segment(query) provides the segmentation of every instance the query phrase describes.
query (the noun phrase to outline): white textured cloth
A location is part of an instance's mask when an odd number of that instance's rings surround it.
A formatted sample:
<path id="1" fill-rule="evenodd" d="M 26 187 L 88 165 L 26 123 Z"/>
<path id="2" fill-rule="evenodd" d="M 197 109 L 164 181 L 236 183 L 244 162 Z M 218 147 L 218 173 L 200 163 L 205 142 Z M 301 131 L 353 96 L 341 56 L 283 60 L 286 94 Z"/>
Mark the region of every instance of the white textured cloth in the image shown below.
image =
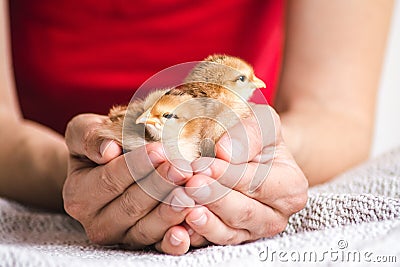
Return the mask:
<path id="1" fill-rule="evenodd" d="M 151 250 L 133 251 L 102 247 L 91 244 L 87 239 L 83 230 L 79 224 L 67 216 L 51 214 L 28 208 L 4 199 L 0 199 L 0 267 L 17 266 L 178 266 L 296 266 L 312 263 L 321 266 L 341 265 L 374 266 L 380 262 L 387 261 L 382 266 L 400 265 L 400 208 L 400 148 L 399 148 L 347 172 L 326 184 L 310 189 L 308 204 L 303 210 L 292 216 L 286 229 L 283 233 L 275 237 L 262 239 L 252 243 L 234 246 L 210 246 L 205 248 L 192 250 L 184 256 L 168 256 Z"/>

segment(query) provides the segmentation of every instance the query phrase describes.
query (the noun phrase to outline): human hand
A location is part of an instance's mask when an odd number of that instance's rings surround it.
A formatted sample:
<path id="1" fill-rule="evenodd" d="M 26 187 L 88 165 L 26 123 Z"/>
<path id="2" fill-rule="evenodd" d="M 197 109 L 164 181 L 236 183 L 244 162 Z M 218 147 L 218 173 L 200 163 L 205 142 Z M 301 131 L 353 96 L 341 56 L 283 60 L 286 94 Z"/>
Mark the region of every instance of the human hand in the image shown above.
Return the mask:
<path id="1" fill-rule="evenodd" d="M 141 248 L 148 245 L 156 244 L 157 249 L 169 254 L 184 254 L 189 248 L 190 242 L 188 233 L 184 227 L 180 225 L 191 208 L 194 204 L 193 200 L 187 196 L 183 188 L 176 187 L 176 185 L 184 184 L 192 175 L 190 166 L 175 167 L 166 160 L 162 147 L 159 143 L 152 143 L 122 155 L 121 149 L 113 140 L 101 140 L 97 134 L 97 129 L 103 125 L 103 121 L 107 117 L 91 114 L 83 114 L 72 119 L 67 126 L 66 135 L 66 141 L 70 154 L 68 168 L 68 173 L 63 190 L 64 205 L 66 212 L 82 224 L 89 238 L 92 242 L 104 245 L 122 244 L 132 248 Z M 185 162 L 174 162 L 184 166 Z M 163 203 L 158 202 L 163 199 Z"/>
<path id="2" fill-rule="evenodd" d="M 285 145 L 282 137 L 279 117 L 271 107 L 264 105 L 255 105 L 253 109 L 256 118 L 244 119 L 243 124 L 232 127 L 229 131 L 230 138 L 226 133 L 216 145 L 216 159 L 202 158 L 192 163 L 193 170 L 195 174 L 186 184 L 186 193 L 202 206 L 189 211 L 186 217 L 186 227 L 191 235 L 191 246 L 202 246 L 210 242 L 223 245 L 228 244 L 237 244 L 275 235 L 284 230 L 291 215 L 304 207 L 307 201 L 307 180 Z"/>

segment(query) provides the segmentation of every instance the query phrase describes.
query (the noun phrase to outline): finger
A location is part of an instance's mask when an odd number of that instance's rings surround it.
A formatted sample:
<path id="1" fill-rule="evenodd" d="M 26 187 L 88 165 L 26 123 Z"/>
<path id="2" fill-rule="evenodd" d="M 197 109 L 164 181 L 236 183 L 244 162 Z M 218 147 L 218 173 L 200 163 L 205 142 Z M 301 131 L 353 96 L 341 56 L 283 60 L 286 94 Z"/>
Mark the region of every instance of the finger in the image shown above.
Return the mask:
<path id="1" fill-rule="evenodd" d="M 207 202 L 206 207 L 222 221 L 226 225 L 234 229 L 244 229 L 249 231 L 251 240 L 256 238 L 272 236 L 284 230 L 286 226 L 288 216 L 282 214 L 278 211 L 266 205 L 235 190 L 230 190 L 229 193 L 214 201 L 207 201 L 203 198 L 199 198 L 195 193 L 188 189 L 188 195 L 194 198 L 195 202 Z M 219 183 L 208 177 L 195 174 L 187 184 L 187 189 L 193 188 L 207 184 L 211 192 L 209 196 L 213 196 L 213 191 L 220 191 L 217 185 Z"/>
<path id="2" fill-rule="evenodd" d="M 162 241 L 158 242 L 155 246 L 156 249 L 161 252 L 172 255 L 182 255 L 186 253 L 189 249 L 190 247 L 190 239 L 188 234 L 186 230 L 183 226 L 172 226 L 166 233 Z"/>
<path id="3" fill-rule="evenodd" d="M 213 178 L 225 186 L 241 192 L 244 194 L 255 197 L 252 193 L 260 186 L 261 186 L 268 177 L 272 165 L 272 161 L 264 164 L 261 164 L 257 162 L 253 162 L 235 165 L 220 159 L 200 158 L 192 163 L 192 167 L 195 173 L 205 175 Z"/>
<path id="4" fill-rule="evenodd" d="M 99 150 L 101 157 L 98 162 L 101 164 L 103 164 L 108 163 L 108 162 L 122 154 L 122 149 L 114 140 L 108 139 L 103 139 L 101 143 L 99 149 Z"/>
<path id="5" fill-rule="evenodd" d="M 192 163 L 193 170 L 196 175 L 203 175 L 211 177 L 227 188 L 231 188 L 272 207 L 279 210 L 285 214 L 291 214 L 301 209 L 305 204 L 307 200 L 307 192 L 308 184 L 305 176 L 289 154 L 273 159 L 269 164 L 260 164 L 255 162 L 251 162 L 246 164 L 233 165 L 223 160 L 215 159 L 211 162 L 205 158 L 196 161 Z M 253 181 L 257 181 L 257 186 L 252 188 Z M 287 152 L 278 152 L 281 153 L 289 153 Z"/>
<path id="6" fill-rule="evenodd" d="M 182 222 L 181 224 L 187 231 L 190 237 L 190 245 L 193 247 L 203 247 L 209 244 L 209 241 L 199 234 L 192 229 L 186 222 Z"/>
<path id="7" fill-rule="evenodd" d="M 107 203 L 114 199 L 123 193 L 130 185 L 154 171 L 154 169 L 166 160 L 161 156 L 163 152 L 161 144 L 149 144 L 118 157 L 107 164 L 102 166 L 88 168 L 87 163 L 81 159 L 71 158 L 69 162 L 69 173 L 63 188 L 63 195 L 65 202 L 66 210 L 72 209 L 72 212 L 81 210 L 86 213 L 91 213 L 95 212 L 101 208 Z"/>
<path id="8" fill-rule="evenodd" d="M 188 225 L 196 232 L 203 236 L 209 241 L 215 244 L 224 245 L 228 245 L 239 244 L 243 242 L 251 239 L 250 233 L 246 230 L 240 229 L 234 229 L 230 227 L 220 220 L 216 215 L 211 212 L 205 207 L 200 206 L 191 210 L 187 216 L 185 220 Z"/>
<path id="9" fill-rule="evenodd" d="M 168 229 L 183 222 L 186 215 L 195 204 L 194 200 L 188 196 L 183 188 L 176 188 L 163 202 L 156 207 L 148 214 L 142 218 L 133 225 L 126 234 L 123 240 L 124 243 L 139 245 L 150 245 L 162 239 Z"/>
<path id="10" fill-rule="evenodd" d="M 189 176 L 183 178 L 180 176 L 176 178 L 177 172 L 173 166 L 167 162 L 163 162 L 157 170 L 151 173 L 145 178 L 140 180 L 141 183 L 134 183 L 119 196 L 116 197 L 106 205 L 86 203 L 86 210 L 83 218 L 77 218 L 82 222 L 87 222 L 88 226 L 87 233 L 90 239 L 96 243 L 105 244 L 115 243 L 123 238 L 126 234 L 128 229 L 153 210 L 176 186 L 179 183 L 185 183 Z M 165 177 L 175 180 L 175 183 L 166 181 Z M 85 198 L 81 201 L 86 201 L 89 199 Z"/>
<path id="11" fill-rule="evenodd" d="M 263 147 L 276 144 L 280 139 L 280 134 L 279 117 L 273 109 L 266 105 L 254 105 L 252 108 L 255 115 L 245 119 L 244 119 L 239 123 L 229 129 L 216 144 L 216 156 L 234 164 L 244 163 L 251 160 L 262 151 Z"/>
<path id="12" fill-rule="evenodd" d="M 91 164 L 82 159 L 74 158 L 69 159 L 69 172 L 63 188 L 64 209 L 73 217 L 77 219 L 93 218 L 94 215 L 108 203 L 123 193 L 130 185 L 151 173 L 165 161 L 161 144 L 154 143 L 139 148 L 116 158 L 105 165 L 94 167 L 89 165 Z M 176 175 L 173 168 L 170 173 L 171 180 Z"/>
<path id="13" fill-rule="evenodd" d="M 243 191 L 249 191 L 247 180 L 252 178 L 255 172 L 254 164 L 231 164 L 224 160 L 216 158 L 200 158 L 192 162 L 192 166 L 194 174 L 199 174 L 207 176 L 212 178 L 218 181 L 225 186 L 236 190 Z"/>
<path id="14" fill-rule="evenodd" d="M 118 144 L 111 140 L 103 140 L 98 134 L 98 130 L 104 127 L 104 121 L 108 117 L 92 114 L 82 114 L 75 117 L 68 123 L 65 135 L 66 143 L 70 152 L 73 156 L 82 157 L 84 156 L 88 158 L 92 161 L 98 164 L 103 164 L 120 155 L 122 151 Z"/>

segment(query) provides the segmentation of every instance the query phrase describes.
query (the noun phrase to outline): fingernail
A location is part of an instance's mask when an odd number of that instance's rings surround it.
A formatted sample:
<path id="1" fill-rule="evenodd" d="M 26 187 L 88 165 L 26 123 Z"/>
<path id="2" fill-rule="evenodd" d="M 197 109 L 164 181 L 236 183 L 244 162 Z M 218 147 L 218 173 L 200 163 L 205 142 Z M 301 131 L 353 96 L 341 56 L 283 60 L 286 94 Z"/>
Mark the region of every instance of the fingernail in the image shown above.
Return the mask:
<path id="1" fill-rule="evenodd" d="M 211 177 L 212 176 L 212 172 L 210 168 L 206 168 L 206 169 L 201 171 L 201 172 L 196 173 L 196 174 L 200 174 Z"/>
<path id="2" fill-rule="evenodd" d="M 172 199 L 170 204 L 172 209 L 177 212 L 179 212 L 183 210 L 188 207 L 194 207 L 195 203 L 193 199 L 192 199 L 183 192 L 178 191 L 176 194 Z"/>
<path id="3" fill-rule="evenodd" d="M 193 235 L 194 231 L 192 228 L 188 228 L 187 231 L 189 235 L 189 236 Z"/>
<path id="4" fill-rule="evenodd" d="M 208 184 L 203 184 L 199 186 L 196 191 L 192 194 L 196 199 L 201 200 L 206 200 L 211 194 L 211 189 Z"/>
<path id="5" fill-rule="evenodd" d="M 211 169 L 207 166 L 203 166 L 203 164 L 201 163 L 195 163 L 191 165 L 193 166 L 193 172 L 196 174 L 200 174 L 211 177 L 212 173 Z M 208 163 L 207 165 L 209 165 Z"/>
<path id="6" fill-rule="evenodd" d="M 183 172 L 173 165 L 172 164 L 167 173 L 167 179 L 173 183 L 175 184 L 183 181 L 187 178 L 186 177 Z"/>
<path id="7" fill-rule="evenodd" d="M 240 160 L 243 156 L 244 151 L 242 142 L 239 142 L 241 141 L 235 139 L 231 139 L 230 142 L 225 140 L 223 142 L 222 141 L 220 146 L 223 151 L 228 155 L 231 157 L 231 161 L 235 161 Z"/>
<path id="8" fill-rule="evenodd" d="M 194 173 L 198 174 L 202 174 L 211 177 L 212 173 L 210 166 L 214 161 L 214 159 L 208 158 L 201 158 L 198 160 L 193 161 L 191 165 Z"/>
<path id="9" fill-rule="evenodd" d="M 190 221 L 194 224 L 198 226 L 202 226 L 206 224 L 207 220 L 207 217 L 205 213 L 203 213 L 198 219 Z"/>
<path id="10" fill-rule="evenodd" d="M 148 154 L 148 156 L 150 160 L 153 165 L 156 165 L 164 161 L 164 159 L 158 152 L 154 151 L 150 151 Z"/>
<path id="11" fill-rule="evenodd" d="M 172 199 L 170 204 L 173 211 L 178 212 L 180 212 L 184 210 L 185 208 L 184 206 L 178 198 L 174 196 Z"/>
<path id="12" fill-rule="evenodd" d="M 220 139 L 218 143 L 221 148 L 227 153 L 230 153 L 232 145 L 231 143 L 231 139 L 227 137 L 224 137 Z"/>
<path id="13" fill-rule="evenodd" d="M 179 246 L 182 242 L 182 240 L 177 237 L 173 234 L 171 234 L 170 239 L 170 243 L 174 246 Z"/>
<path id="14" fill-rule="evenodd" d="M 103 157 L 105 153 L 110 146 L 114 141 L 109 139 L 105 139 L 105 141 L 104 139 L 100 146 L 100 151 L 99 151 L 102 157 Z"/>

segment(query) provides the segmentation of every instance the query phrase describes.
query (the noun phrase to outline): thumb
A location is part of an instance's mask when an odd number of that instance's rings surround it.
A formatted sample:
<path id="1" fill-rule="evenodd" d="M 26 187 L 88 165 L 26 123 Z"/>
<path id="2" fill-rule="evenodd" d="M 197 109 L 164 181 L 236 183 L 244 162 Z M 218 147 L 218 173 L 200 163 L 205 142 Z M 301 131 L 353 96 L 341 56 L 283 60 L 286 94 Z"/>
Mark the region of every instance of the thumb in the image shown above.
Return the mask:
<path id="1" fill-rule="evenodd" d="M 75 117 L 68 123 L 65 135 L 65 138 L 67 146 L 71 155 L 78 157 L 85 157 L 98 164 L 104 164 L 117 157 L 122 154 L 122 149 L 114 140 L 100 138 L 98 131 L 102 127 L 104 127 L 104 120 L 108 117 L 94 114 L 82 114 Z"/>
<path id="2" fill-rule="evenodd" d="M 253 116 L 244 119 L 229 129 L 216 144 L 216 156 L 219 158 L 232 163 L 233 164 L 239 164 L 248 162 L 252 160 L 264 150 L 262 149 L 268 146 L 274 147 L 281 139 L 280 136 L 280 122 L 279 117 L 275 111 L 270 106 L 264 105 L 254 105 L 252 108 Z"/>
<path id="3" fill-rule="evenodd" d="M 255 121 L 246 119 L 239 123 L 234 126 L 227 131 L 216 144 L 216 156 L 219 158 L 232 163 L 233 164 L 239 164 L 246 163 L 250 161 L 258 154 L 262 151 L 262 143 L 260 140 L 260 132 Z"/>
<path id="4" fill-rule="evenodd" d="M 99 149 L 99 150 L 101 157 L 99 160 L 103 164 L 108 162 L 122 154 L 122 150 L 120 146 L 113 140 L 109 139 L 104 139 L 101 143 Z"/>

